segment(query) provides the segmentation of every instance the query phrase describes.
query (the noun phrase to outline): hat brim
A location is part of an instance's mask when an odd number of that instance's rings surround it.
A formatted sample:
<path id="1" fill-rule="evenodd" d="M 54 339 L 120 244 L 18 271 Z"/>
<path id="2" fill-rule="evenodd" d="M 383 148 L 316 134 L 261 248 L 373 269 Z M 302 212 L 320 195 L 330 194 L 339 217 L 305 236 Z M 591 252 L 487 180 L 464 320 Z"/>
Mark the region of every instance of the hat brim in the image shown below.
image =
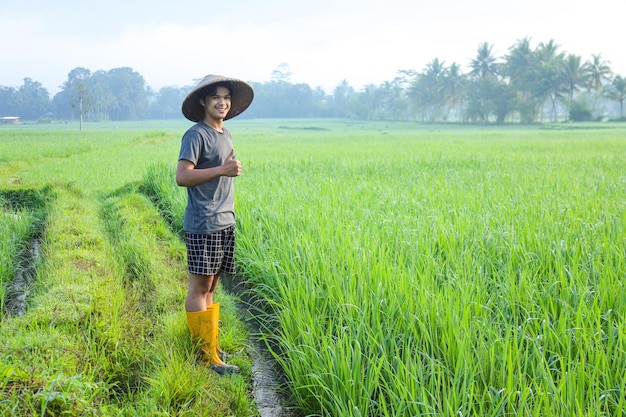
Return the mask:
<path id="1" fill-rule="evenodd" d="M 225 82 L 231 85 L 231 107 L 224 120 L 230 119 L 240 114 L 247 109 L 253 100 L 254 96 L 254 92 L 251 86 L 247 83 L 241 80 L 233 78 L 216 75 L 206 75 L 188 94 L 182 104 L 182 113 L 189 121 L 198 122 L 204 119 L 205 114 L 204 109 L 200 104 L 199 99 L 202 93 L 213 85 L 217 83 Z"/>

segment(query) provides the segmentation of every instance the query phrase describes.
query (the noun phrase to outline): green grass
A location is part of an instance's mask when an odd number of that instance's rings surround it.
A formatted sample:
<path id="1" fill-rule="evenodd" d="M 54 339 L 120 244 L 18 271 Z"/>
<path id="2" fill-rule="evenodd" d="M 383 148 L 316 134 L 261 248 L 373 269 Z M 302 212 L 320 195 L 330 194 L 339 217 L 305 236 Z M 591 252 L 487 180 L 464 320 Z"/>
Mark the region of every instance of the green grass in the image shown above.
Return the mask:
<path id="1" fill-rule="evenodd" d="M 2 195 L 23 197 L 25 209 L 6 204 L 2 218 L 24 217 L 25 229 L 36 229 L 42 238 L 42 258 L 36 282 L 31 290 L 25 314 L 19 317 L 3 316 L 0 327 L 0 415 L 17 415 L 133 416 L 138 415 L 249 416 L 255 413 L 250 391 L 251 364 L 244 348 L 248 332 L 237 320 L 233 298 L 220 289 L 218 296 L 224 309 L 221 344 L 225 349 L 244 350 L 234 361 L 242 370 L 242 374 L 232 378 L 221 378 L 199 363 L 186 328 L 184 309 L 187 276 L 184 244 L 145 193 L 143 182 L 147 167 L 156 160 L 175 159 L 177 138 L 172 132 L 135 130 L 79 132 L 21 130 L 0 131 L 0 154 L 8 156 L 0 164 Z M 55 197 L 46 207 L 44 222 L 22 215 L 36 204 L 24 197 L 33 186 L 49 190 Z M 15 245 L 26 245 L 33 233 L 14 234 Z M 20 257 L 13 249 L 9 250 L 12 258 Z M 173 144 L 165 149 L 163 143 Z"/>
<path id="2" fill-rule="evenodd" d="M 305 415 L 338 416 L 476 415 L 481 416 L 623 416 L 626 403 L 626 293 L 623 279 L 626 274 L 626 129 L 610 124 L 496 128 L 310 120 L 231 121 L 237 155 L 243 164 L 243 175 L 236 180 L 238 224 L 237 260 L 263 334 L 284 371 L 292 404 Z M 130 124 L 114 131 L 106 128 L 79 132 L 0 130 L 0 178 L 5 188 L 38 187 L 48 183 L 58 195 L 47 219 L 45 260 L 36 296 L 27 317 L 2 321 L 0 338 L 12 341 L 0 351 L 1 407 L 64 410 L 85 405 L 83 414 L 115 415 L 186 415 L 184 410 L 206 410 L 208 400 L 224 415 L 249 415 L 249 363 L 238 363 L 244 371 L 241 380 L 216 379 L 195 365 L 183 320 L 176 309 L 184 299 L 184 268 L 180 234 L 185 195 L 172 181 L 181 130 L 171 125 L 147 131 Z M 225 341 L 234 350 L 245 346 L 231 300 L 222 292 L 228 320 Z M 34 365 L 16 353 L 26 347 L 50 366 Z"/>

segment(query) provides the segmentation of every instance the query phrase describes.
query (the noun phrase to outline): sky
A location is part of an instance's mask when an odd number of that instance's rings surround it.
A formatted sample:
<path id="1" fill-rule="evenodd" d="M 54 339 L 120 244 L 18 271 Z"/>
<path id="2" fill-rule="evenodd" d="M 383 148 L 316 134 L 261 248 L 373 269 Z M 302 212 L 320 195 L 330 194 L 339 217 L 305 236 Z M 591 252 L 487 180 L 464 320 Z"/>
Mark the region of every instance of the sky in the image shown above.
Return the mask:
<path id="1" fill-rule="evenodd" d="M 400 70 L 421 71 L 436 57 L 446 65 L 458 62 L 465 70 L 482 42 L 490 43 L 495 55 L 502 58 L 519 39 L 530 38 L 532 47 L 553 39 L 563 52 L 579 55 L 585 60 L 599 53 L 615 73 L 626 77 L 626 54 L 623 18 L 623 0 L 527 0 L 522 2 L 495 0 L 263 0 L 214 1 L 200 0 L 111 0 L 96 2 L 81 0 L 0 0 L 0 86 L 20 87 L 25 77 L 39 82 L 53 95 L 57 93 L 72 69 L 82 67 L 93 71 L 129 67 L 143 76 L 147 85 L 156 91 L 165 86 L 186 87 L 208 74 L 218 74 L 254 82 L 268 82 L 280 64 L 287 64 L 292 76 L 289 81 L 322 88 L 329 94 L 344 80 L 357 90 L 366 85 L 392 81 Z"/>

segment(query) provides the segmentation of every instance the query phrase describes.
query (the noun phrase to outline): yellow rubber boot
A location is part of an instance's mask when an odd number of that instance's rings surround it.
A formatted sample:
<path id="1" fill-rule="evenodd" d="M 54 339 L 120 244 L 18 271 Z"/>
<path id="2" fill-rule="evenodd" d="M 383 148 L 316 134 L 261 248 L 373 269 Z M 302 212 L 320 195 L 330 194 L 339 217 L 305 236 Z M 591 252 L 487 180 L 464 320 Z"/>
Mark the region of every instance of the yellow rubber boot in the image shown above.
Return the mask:
<path id="1" fill-rule="evenodd" d="M 217 352 L 217 326 L 218 318 L 216 309 L 210 308 L 206 310 L 198 312 L 187 312 L 187 323 L 193 341 L 200 343 L 204 358 L 211 368 L 221 375 L 239 373 L 239 368 L 235 366 L 224 363 L 220 358 Z"/>
<path id="2" fill-rule="evenodd" d="M 218 324 L 217 329 L 218 327 L 218 334 L 217 351 L 220 358 L 220 359 L 224 360 L 226 359 L 235 356 L 228 353 L 223 350 L 222 349 L 219 343 L 219 324 L 220 308 L 220 304 L 221 303 L 217 302 L 209 306 L 207 306 L 207 310 L 211 309 L 215 309 L 217 310 Z"/>

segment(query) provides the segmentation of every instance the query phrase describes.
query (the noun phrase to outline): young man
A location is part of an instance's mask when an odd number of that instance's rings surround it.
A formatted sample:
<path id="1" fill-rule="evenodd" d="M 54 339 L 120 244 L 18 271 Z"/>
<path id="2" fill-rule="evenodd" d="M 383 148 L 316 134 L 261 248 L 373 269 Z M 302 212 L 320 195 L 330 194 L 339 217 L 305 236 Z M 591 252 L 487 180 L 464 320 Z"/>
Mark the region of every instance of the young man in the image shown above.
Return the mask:
<path id="1" fill-rule="evenodd" d="M 230 132 L 223 126 L 223 122 L 243 112 L 252 102 L 254 94 L 250 85 L 238 79 L 208 74 L 187 96 L 182 105 L 182 111 L 186 118 L 197 123 L 186 131 L 182 139 L 175 179 L 179 186 L 187 187 L 188 201 L 184 218 L 184 227 L 189 269 L 189 286 L 185 305 L 188 326 L 193 340 L 200 342 L 205 361 L 219 374 L 231 374 L 239 371 L 238 367 L 223 362 L 218 342 L 219 304 L 212 301 L 221 273 L 234 274 L 235 219 L 233 178 L 239 176 L 242 170 L 240 161 L 236 160 Z"/>

